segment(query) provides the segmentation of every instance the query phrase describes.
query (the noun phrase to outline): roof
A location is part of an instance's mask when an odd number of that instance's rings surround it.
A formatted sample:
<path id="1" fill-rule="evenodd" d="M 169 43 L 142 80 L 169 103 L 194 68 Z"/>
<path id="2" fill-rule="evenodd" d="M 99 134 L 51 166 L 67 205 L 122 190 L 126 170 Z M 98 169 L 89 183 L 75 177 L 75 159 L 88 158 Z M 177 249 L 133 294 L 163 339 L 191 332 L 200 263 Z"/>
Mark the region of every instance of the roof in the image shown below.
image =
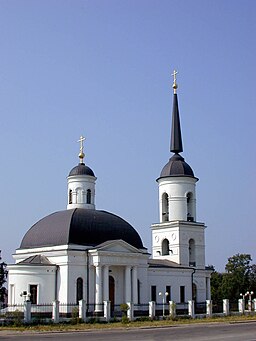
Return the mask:
<path id="1" fill-rule="evenodd" d="M 178 101 L 178 99 L 177 94 L 174 94 L 173 101 L 172 123 L 171 134 L 171 138 L 170 151 L 176 153 L 182 152 L 183 151 L 182 140 L 181 130 L 179 114 Z"/>
<path id="2" fill-rule="evenodd" d="M 170 261 L 166 259 L 149 259 L 148 263 L 150 268 L 182 268 L 191 269 L 191 267 L 187 267 L 181 266 L 178 264 L 174 262 Z"/>
<path id="3" fill-rule="evenodd" d="M 38 255 L 31 256 L 20 262 L 17 264 L 30 265 L 50 265 L 55 266 L 55 264 L 51 263 L 48 258 L 43 255 L 38 254 Z"/>
<path id="4" fill-rule="evenodd" d="M 133 246 L 139 249 L 143 248 L 142 240 L 136 230 L 127 222 L 118 216 L 108 212 L 104 211 L 90 209 L 77 208 L 56 212 L 45 217 L 32 226 L 25 235 L 22 240 L 20 247 L 21 249 L 30 248 L 63 245 L 71 244 L 89 246 L 95 246 L 109 240 L 114 240 L 121 239 Z"/>
<path id="5" fill-rule="evenodd" d="M 87 175 L 95 177 L 94 173 L 91 168 L 87 166 L 83 163 L 80 163 L 72 169 L 69 174 L 69 176 L 80 175 Z"/>
<path id="6" fill-rule="evenodd" d="M 176 176 L 189 176 L 194 177 L 194 174 L 192 168 L 187 164 L 182 156 L 178 154 L 174 154 L 169 160 L 168 162 L 163 168 L 160 175 L 160 179 L 161 177 Z"/>

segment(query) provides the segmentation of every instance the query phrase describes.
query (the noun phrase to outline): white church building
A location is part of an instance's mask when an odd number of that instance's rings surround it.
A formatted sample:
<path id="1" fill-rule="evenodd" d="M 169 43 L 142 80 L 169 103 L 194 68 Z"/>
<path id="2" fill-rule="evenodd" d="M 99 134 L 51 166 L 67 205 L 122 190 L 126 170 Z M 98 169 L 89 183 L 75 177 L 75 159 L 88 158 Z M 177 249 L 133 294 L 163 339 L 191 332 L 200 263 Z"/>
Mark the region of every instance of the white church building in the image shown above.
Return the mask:
<path id="1" fill-rule="evenodd" d="M 176 80 L 174 71 L 174 90 L 171 137 L 171 150 L 173 154 L 162 170 L 157 181 L 159 189 L 159 222 L 152 225 L 152 248 L 151 255 L 145 247 L 137 231 L 121 217 L 106 211 L 96 209 L 95 200 L 95 184 L 97 179 L 93 170 L 84 164 L 83 142 L 84 138 L 80 138 L 79 164 L 72 169 L 67 178 L 67 209 L 53 213 L 41 219 L 27 231 L 14 255 L 15 264 L 8 265 L 8 301 L 10 305 L 23 303 L 22 291 L 29 293 L 32 304 L 45 304 L 56 300 L 65 303 L 73 303 L 83 299 L 89 304 L 94 304 L 95 312 L 103 310 L 103 301 L 111 301 L 112 308 L 123 303 L 145 304 L 151 301 L 162 302 L 162 298 L 159 294 L 165 295 L 166 302 L 184 303 L 193 299 L 199 303 L 210 298 L 210 271 L 205 266 L 205 224 L 196 220 L 196 184 L 198 179 L 180 154 L 183 150 L 179 115 Z"/>

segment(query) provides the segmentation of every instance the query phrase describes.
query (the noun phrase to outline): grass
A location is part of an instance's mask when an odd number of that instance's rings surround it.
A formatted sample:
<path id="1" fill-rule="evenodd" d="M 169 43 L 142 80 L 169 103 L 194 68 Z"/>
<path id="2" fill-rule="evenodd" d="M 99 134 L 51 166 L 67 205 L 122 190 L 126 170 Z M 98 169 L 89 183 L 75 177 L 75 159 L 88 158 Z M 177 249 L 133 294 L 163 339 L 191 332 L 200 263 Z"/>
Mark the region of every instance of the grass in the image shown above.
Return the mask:
<path id="1" fill-rule="evenodd" d="M 63 324 L 33 325 L 9 326 L 0 326 L 0 335 L 1 331 L 24 332 L 54 332 L 81 331 L 101 329 L 109 329 L 132 328 L 143 328 L 171 326 L 175 326 L 183 324 L 214 323 L 231 323 L 251 321 L 256 321 L 256 314 L 247 316 L 245 315 L 239 316 L 235 316 L 219 317 L 196 319 L 182 318 L 178 318 L 174 320 L 168 319 L 164 320 L 160 320 L 136 321 L 126 323 L 118 322 L 112 322 L 108 323 L 100 322 L 93 323 Z"/>

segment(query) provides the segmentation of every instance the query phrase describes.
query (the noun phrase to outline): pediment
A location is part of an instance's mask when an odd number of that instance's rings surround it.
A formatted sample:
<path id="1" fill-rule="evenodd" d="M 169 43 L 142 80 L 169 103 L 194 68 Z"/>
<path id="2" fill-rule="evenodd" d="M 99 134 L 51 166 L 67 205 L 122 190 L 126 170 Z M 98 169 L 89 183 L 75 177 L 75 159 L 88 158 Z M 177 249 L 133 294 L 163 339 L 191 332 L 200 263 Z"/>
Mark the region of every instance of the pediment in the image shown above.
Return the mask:
<path id="1" fill-rule="evenodd" d="M 133 246 L 122 240 L 113 240 L 111 241 L 107 241 L 95 247 L 96 250 L 99 251 L 113 252 L 128 253 L 140 253 L 142 252 Z"/>

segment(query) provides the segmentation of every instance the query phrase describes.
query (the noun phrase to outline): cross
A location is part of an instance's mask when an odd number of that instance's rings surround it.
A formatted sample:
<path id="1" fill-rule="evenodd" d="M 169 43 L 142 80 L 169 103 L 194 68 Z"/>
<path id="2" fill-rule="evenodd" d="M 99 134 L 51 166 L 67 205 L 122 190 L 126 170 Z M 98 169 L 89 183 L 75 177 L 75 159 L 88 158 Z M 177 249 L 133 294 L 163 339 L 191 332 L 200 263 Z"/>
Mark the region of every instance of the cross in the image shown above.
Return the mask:
<path id="1" fill-rule="evenodd" d="M 178 73 L 178 71 L 174 70 L 172 75 L 174 78 L 174 84 L 176 84 L 176 76 Z"/>
<path id="2" fill-rule="evenodd" d="M 80 142 L 80 152 L 83 153 L 83 149 L 84 145 L 83 147 L 83 142 L 85 139 L 86 138 L 81 135 L 79 140 L 76 142 Z"/>
<path id="3" fill-rule="evenodd" d="M 176 93 L 178 86 L 176 82 L 176 75 L 179 73 L 175 70 L 174 69 L 172 76 L 174 77 L 173 84 L 174 93 L 176 94 Z"/>

